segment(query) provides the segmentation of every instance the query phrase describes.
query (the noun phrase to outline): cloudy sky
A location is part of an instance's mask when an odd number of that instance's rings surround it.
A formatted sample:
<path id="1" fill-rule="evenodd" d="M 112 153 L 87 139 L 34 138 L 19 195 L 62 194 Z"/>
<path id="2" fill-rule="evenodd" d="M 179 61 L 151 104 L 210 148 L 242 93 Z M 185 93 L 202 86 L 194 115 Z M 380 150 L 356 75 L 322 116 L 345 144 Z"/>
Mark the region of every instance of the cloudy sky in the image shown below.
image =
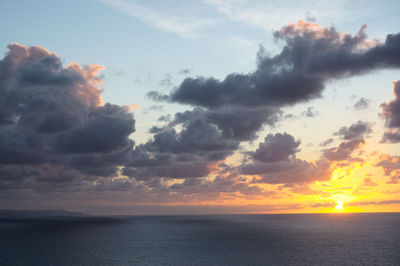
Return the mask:
<path id="1" fill-rule="evenodd" d="M 400 25 L 398 1 L 256 1 L 236 0 L 156 1 L 128 0 L 40 1 L 6 0 L 0 2 L 0 42 L 0 208 L 33 209 L 63 209 L 98 214 L 261 213 L 372 211 L 400 211 Z"/>

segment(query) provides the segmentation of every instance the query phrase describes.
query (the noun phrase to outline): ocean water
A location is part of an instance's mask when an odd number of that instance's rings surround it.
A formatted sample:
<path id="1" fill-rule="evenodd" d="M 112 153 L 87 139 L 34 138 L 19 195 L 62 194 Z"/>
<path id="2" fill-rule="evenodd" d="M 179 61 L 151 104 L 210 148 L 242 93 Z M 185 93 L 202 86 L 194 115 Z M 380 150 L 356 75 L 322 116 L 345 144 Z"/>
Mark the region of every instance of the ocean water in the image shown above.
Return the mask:
<path id="1" fill-rule="evenodd" d="M 400 265 L 400 213 L 378 213 L 376 214 L 300 214 L 278 215 L 226 215 L 204 216 L 147 216 L 96 218 L 0 219 L 0 265 Z"/>

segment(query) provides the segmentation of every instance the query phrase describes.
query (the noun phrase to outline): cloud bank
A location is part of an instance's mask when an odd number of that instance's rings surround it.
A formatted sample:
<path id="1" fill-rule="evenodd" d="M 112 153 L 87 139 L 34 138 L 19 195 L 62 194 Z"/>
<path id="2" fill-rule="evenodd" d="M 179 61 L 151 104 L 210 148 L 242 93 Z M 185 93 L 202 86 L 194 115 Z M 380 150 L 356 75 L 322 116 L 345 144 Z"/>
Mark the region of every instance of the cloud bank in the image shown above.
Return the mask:
<path id="1" fill-rule="evenodd" d="M 81 66 L 75 63 L 64 66 L 59 56 L 41 47 L 30 47 L 14 44 L 8 46 L 9 51 L 0 62 L 0 190 L 6 191 L 10 200 L 17 199 L 27 191 L 42 194 L 63 191 L 104 195 L 108 192 L 129 191 L 134 194 L 130 199 L 140 202 L 181 202 L 187 199 L 205 200 L 217 199 L 223 194 L 226 198 L 274 196 L 275 192 L 267 189 L 259 184 L 308 184 L 318 180 L 329 180 L 336 162 L 363 160 L 352 156 L 365 142 L 365 138 L 371 131 L 371 124 L 361 121 L 340 129 L 333 135 L 342 141 L 335 147 L 322 150 L 320 158 L 314 161 L 298 159 L 301 141 L 287 133 L 268 134 L 255 151 L 243 151 L 239 149 L 241 143 L 255 140 L 265 125 L 273 126 L 282 119 L 283 109 L 321 97 L 326 85 L 333 81 L 367 73 L 374 70 L 400 68 L 400 34 L 388 35 L 383 43 L 367 40 L 364 25 L 356 35 L 340 33 L 333 28 L 324 28 L 312 23 L 301 21 L 284 27 L 274 33 L 274 38 L 283 43 L 281 52 L 270 57 L 262 46 L 258 52 L 256 71 L 247 74 L 231 73 L 223 81 L 210 77 L 186 78 L 168 94 L 150 92 L 148 96 L 157 101 L 190 105 L 194 109 L 177 113 L 165 122 L 164 126 L 151 128 L 152 138 L 139 146 L 134 143 L 135 121 L 129 107 L 102 102 L 102 80 L 97 73 L 103 68 L 96 64 Z M 383 142 L 399 142 L 400 114 L 399 102 L 400 90 L 399 81 L 394 86 L 395 99 L 382 105 L 382 114 L 388 129 L 383 138 Z M 384 159 L 376 165 L 383 167 L 394 183 L 398 160 L 391 163 Z M 234 153 L 241 153 L 244 159 L 239 166 L 228 165 L 225 160 Z M 315 109 L 309 108 L 304 116 L 312 117 L 316 115 Z M 355 108 L 362 109 L 368 104 L 362 100 Z M 331 139 L 320 145 L 325 147 L 333 143 Z"/>

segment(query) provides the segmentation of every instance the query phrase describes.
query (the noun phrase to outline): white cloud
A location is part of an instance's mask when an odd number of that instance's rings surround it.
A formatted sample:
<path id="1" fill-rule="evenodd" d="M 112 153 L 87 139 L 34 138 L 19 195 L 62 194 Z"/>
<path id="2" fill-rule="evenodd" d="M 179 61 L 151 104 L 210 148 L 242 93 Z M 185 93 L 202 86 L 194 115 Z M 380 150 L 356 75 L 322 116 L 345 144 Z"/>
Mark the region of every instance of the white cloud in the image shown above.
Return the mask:
<path id="1" fill-rule="evenodd" d="M 176 15 L 166 10 L 161 11 L 147 6 L 137 4 L 132 1 L 126 0 L 99 0 L 99 1 L 120 11 L 138 19 L 152 26 L 161 30 L 174 33 L 183 38 L 196 38 L 198 35 L 200 30 L 214 25 L 215 21 L 211 19 L 205 18 L 186 16 L 184 14 Z"/>
<path id="2" fill-rule="evenodd" d="M 347 0 L 329 1 L 321 1 L 317 2 L 313 0 L 291 1 L 259 1 L 237 0 L 203 0 L 204 3 L 214 6 L 217 11 L 226 16 L 233 21 L 241 22 L 250 26 L 261 28 L 267 30 L 276 29 L 288 23 L 293 23 L 300 19 L 304 19 L 307 17 L 315 17 L 319 23 L 337 21 L 344 18 L 344 12 L 337 12 L 340 10 L 344 10 Z"/>

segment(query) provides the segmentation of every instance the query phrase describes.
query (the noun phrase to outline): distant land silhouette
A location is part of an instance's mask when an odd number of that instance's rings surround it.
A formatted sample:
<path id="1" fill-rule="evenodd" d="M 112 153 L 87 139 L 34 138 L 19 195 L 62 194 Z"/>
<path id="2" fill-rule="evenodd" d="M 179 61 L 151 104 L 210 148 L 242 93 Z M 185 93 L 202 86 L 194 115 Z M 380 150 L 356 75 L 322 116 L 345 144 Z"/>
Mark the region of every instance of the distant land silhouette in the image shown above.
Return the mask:
<path id="1" fill-rule="evenodd" d="M 4 209 L 0 209 L 0 218 L 20 218 L 51 217 L 86 217 L 90 215 L 84 213 L 78 212 L 74 212 L 63 210 L 22 210 Z"/>

